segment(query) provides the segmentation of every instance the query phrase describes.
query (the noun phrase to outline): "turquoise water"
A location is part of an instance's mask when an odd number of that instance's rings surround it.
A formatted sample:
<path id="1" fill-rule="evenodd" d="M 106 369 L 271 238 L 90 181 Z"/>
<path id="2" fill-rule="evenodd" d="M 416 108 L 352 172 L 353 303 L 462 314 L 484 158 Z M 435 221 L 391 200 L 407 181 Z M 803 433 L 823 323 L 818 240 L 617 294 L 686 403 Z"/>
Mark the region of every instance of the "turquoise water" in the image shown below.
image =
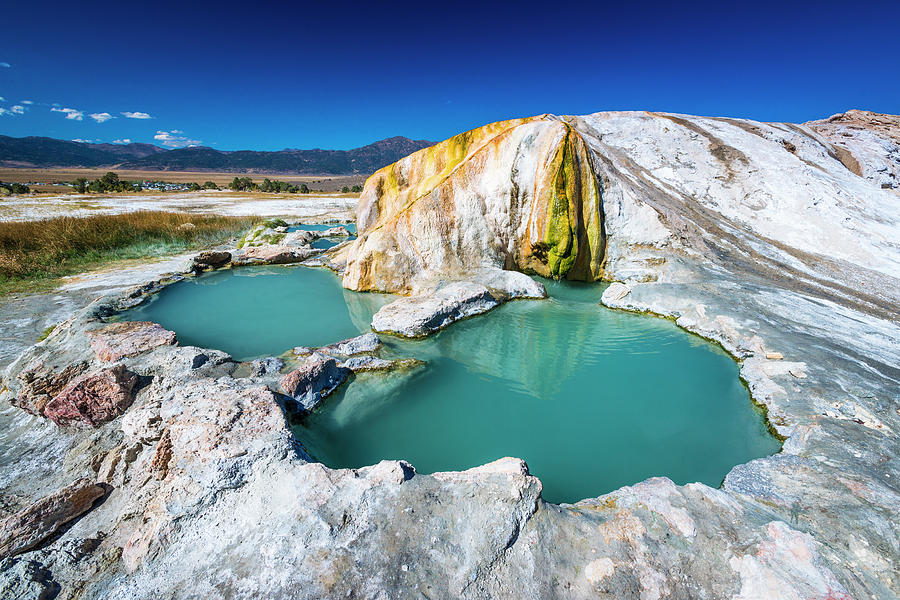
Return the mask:
<path id="1" fill-rule="evenodd" d="M 237 360 L 246 360 L 263 356 L 278 355 L 298 345 L 315 347 L 352 337 L 368 330 L 369 320 L 351 318 L 350 307 L 344 300 L 345 293 L 335 275 L 323 269 L 272 266 L 219 270 L 173 284 L 137 307 L 122 314 L 126 320 L 147 320 L 157 322 L 176 333 L 180 344 L 219 349 L 229 353 Z M 370 294 L 370 301 L 380 299 L 379 295 Z"/>
<path id="2" fill-rule="evenodd" d="M 779 443 L 769 435 L 760 412 L 754 409 L 733 360 L 716 346 L 688 334 L 663 319 L 608 310 L 598 305 L 602 287 L 545 282 L 551 297 L 548 301 L 514 301 L 484 316 L 460 322 L 424 341 L 405 341 L 386 337 L 393 353 L 425 359 L 429 365 L 409 376 L 367 376 L 357 378 L 294 428 L 311 455 L 332 467 L 358 467 L 386 459 L 407 459 L 421 472 L 467 469 L 508 455 L 523 458 L 544 484 L 544 498 L 560 503 L 593 497 L 652 476 L 667 476 L 680 484 L 699 481 L 717 488 L 732 466 L 779 451 Z"/>
<path id="3" fill-rule="evenodd" d="M 471 468 L 508 455 L 523 458 L 543 483 L 546 500 L 565 502 L 596 496 L 652 476 L 667 476 L 680 484 L 698 481 L 717 487 L 732 466 L 779 451 L 779 443 L 771 437 L 738 377 L 738 366 L 720 348 L 682 331 L 667 320 L 605 309 L 599 305 L 602 286 L 544 282 L 551 297 L 544 301 L 514 301 L 480 317 L 463 321 L 425 340 L 409 341 L 382 335 L 385 356 L 415 357 L 428 361 L 424 368 L 392 374 L 361 374 L 326 400 L 314 413 L 293 424 L 297 436 L 312 455 L 330 467 L 361 467 L 386 459 L 406 459 L 422 473 Z M 180 343 L 221 349 L 241 360 L 281 353 L 297 345 L 322 346 L 368 331 L 372 314 L 392 297 L 343 291 L 338 278 L 328 271 L 295 266 L 246 268 L 214 272 L 171 285 L 148 302 L 126 313 L 124 318 L 156 321 L 177 332 Z"/>
<path id="4" fill-rule="evenodd" d="M 353 234 L 357 234 L 356 223 L 331 223 L 329 224 L 300 224 L 288 227 L 288 231 L 324 231 L 328 229 L 340 226 L 344 227 Z"/>
<path id="5" fill-rule="evenodd" d="M 329 237 L 327 238 L 320 238 L 311 243 L 311 248 L 323 249 L 327 249 L 331 248 L 348 239 L 355 239 L 353 238 L 333 238 Z"/>

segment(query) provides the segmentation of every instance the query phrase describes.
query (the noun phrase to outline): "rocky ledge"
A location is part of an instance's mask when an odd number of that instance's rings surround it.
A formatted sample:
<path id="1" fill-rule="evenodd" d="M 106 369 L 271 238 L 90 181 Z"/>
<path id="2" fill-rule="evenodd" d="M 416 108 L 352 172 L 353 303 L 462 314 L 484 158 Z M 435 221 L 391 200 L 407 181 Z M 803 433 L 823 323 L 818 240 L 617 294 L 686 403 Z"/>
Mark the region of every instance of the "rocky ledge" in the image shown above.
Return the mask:
<path id="1" fill-rule="evenodd" d="M 622 309 L 657 313 L 722 344 L 741 364 L 741 375 L 784 442 L 782 453 L 733 468 L 719 489 L 655 478 L 571 505 L 548 504 L 524 463 L 512 457 L 462 472 L 423 475 L 401 460 L 355 470 L 332 470 L 311 460 L 284 421 L 297 404 L 295 393 L 325 371 L 311 365 L 365 360 L 371 340 L 297 356 L 316 357 L 282 388 L 278 362 L 259 363 L 247 376 L 222 352 L 173 345 L 165 333 L 108 330 L 111 314 L 159 286 L 98 300 L 9 366 L 4 395 L 32 411 L 9 405 L 0 414 L 2 549 L 0 588 L 5 596 L 29 598 L 324 598 L 896 598 L 900 587 L 896 516 L 900 511 L 898 444 L 900 257 L 900 197 L 891 177 L 898 165 L 897 116 L 856 114 L 798 126 L 653 113 L 601 113 L 580 117 L 541 116 L 485 126 L 404 158 L 369 178 L 360 201 L 358 239 L 310 259 L 340 271 L 350 289 L 390 291 L 415 298 L 395 321 L 415 332 L 529 291 L 514 270 L 587 281 L 610 279 L 603 303 Z M 116 368 L 103 379 L 119 386 L 85 386 L 76 407 L 106 397 L 104 417 L 52 422 L 45 410 L 73 380 Z"/>

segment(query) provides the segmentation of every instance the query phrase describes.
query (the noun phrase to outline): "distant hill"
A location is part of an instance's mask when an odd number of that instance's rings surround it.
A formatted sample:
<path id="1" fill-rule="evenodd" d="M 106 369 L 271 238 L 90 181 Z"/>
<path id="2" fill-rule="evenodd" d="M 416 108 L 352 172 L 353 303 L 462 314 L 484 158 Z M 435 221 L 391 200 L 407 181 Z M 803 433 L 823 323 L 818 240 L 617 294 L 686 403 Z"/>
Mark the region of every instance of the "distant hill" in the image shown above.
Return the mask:
<path id="1" fill-rule="evenodd" d="M 278 151 L 222 151 L 206 147 L 193 147 L 168 150 L 149 144 L 94 144 L 65 141 L 42 137 L 17 138 L 0 136 L 0 165 L 8 167 L 113 167 L 122 169 L 278 173 L 346 175 L 353 174 L 369 174 L 422 148 L 430 146 L 432 142 L 401 137 L 393 137 L 351 150 L 289 149 Z"/>
<path id="2" fill-rule="evenodd" d="M 146 158 L 151 155 L 166 152 L 166 150 L 153 145 L 136 143 L 120 145 L 114 144 L 93 144 L 67 141 L 44 137 L 29 137 L 17 138 L 0 135 L 0 165 L 11 167 L 86 167 L 111 166 L 129 160 Z"/>

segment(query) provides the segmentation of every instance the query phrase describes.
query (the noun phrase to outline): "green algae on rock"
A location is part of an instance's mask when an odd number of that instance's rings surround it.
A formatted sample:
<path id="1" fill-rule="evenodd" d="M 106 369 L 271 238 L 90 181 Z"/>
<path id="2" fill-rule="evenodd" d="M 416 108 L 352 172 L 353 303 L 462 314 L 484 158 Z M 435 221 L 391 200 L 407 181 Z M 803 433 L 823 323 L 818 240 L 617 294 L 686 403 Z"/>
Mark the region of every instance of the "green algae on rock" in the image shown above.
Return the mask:
<path id="1" fill-rule="evenodd" d="M 377 172 L 366 182 L 358 209 L 359 239 L 340 252 L 340 260 L 347 260 L 342 282 L 349 289 L 409 293 L 428 287 L 430 282 L 476 269 L 513 269 L 550 277 L 594 281 L 601 277 L 605 243 L 600 191 L 587 146 L 574 128 L 558 119 L 545 116 L 496 123 L 461 134 L 410 156 Z"/>

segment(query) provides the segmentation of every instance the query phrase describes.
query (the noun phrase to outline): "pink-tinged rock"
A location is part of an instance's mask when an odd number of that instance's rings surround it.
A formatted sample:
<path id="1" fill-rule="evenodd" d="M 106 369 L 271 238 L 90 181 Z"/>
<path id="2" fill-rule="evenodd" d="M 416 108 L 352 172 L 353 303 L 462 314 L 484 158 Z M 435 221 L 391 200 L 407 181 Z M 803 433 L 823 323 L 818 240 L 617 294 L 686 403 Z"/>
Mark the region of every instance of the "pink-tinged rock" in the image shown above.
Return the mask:
<path id="1" fill-rule="evenodd" d="M 176 334 L 155 323 L 146 321 L 129 321 L 114 323 L 88 333 L 93 351 L 100 360 L 112 362 L 124 357 L 128 357 L 143 353 L 159 346 L 176 344 Z"/>
<path id="2" fill-rule="evenodd" d="M 62 426 L 81 421 L 95 427 L 119 416 L 129 407 L 133 399 L 132 393 L 138 377 L 121 365 L 115 365 L 112 367 L 80 376 L 71 382 L 54 398 L 44 407 L 44 416 Z"/>
<path id="3" fill-rule="evenodd" d="M 97 499 L 105 493 L 104 487 L 85 478 L 41 499 L 30 506 L 4 520 L 0 525 L 0 558 L 18 554 L 34 549 L 57 532 L 65 524 L 89 510 Z"/>
<path id="4" fill-rule="evenodd" d="M 27 366 L 17 377 L 20 387 L 17 395 L 10 403 L 34 415 L 43 416 L 45 406 L 68 385 L 75 378 L 83 374 L 87 369 L 88 365 L 84 362 L 71 364 L 59 371 L 52 368 L 42 361 L 36 360 Z"/>

